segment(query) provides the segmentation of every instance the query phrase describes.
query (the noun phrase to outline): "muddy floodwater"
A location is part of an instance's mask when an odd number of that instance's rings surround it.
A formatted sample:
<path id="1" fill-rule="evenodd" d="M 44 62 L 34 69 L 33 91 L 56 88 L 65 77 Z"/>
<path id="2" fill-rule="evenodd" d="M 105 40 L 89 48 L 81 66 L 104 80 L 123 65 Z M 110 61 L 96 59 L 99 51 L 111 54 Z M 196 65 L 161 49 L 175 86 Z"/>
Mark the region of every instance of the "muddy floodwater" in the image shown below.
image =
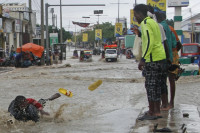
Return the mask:
<path id="1" fill-rule="evenodd" d="M 144 79 L 141 74 L 141 73 L 137 68 L 137 63 L 132 59 L 127 59 L 124 55 L 115 62 L 107 62 L 101 60 L 101 56 L 93 55 L 93 62 L 79 62 L 79 60 L 71 58 L 72 54 L 72 51 L 68 51 L 66 60 L 61 64 L 50 66 L 34 66 L 27 68 L 12 68 L 13 70 L 2 72 L 0 70 L 0 98 L 1 96 L 0 105 L 0 133 L 129 133 L 134 126 L 138 115 L 143 107 L 147 107 L 147 103 L 146 92 L 144 86 Z M 41 98 L 48 98 L 52 95 L 58 92 L 58 88 L 64 88 L 69 90 L 74 94 L 71 98 L 61 94 L 61 97 L 52 101 L 47 102 L 44 110 L 50 113 L 50 116 L 45 116 L 41 117 L 39 122 L 35 123 L 31 121 L 25 123 L 14 120 L 7 111 L 10 102 L 18 95 L 23 95 L 28 98 L 33 98 L 37 100 Z M 200 76 L 189 76 L 187 77 L 181 77 L 177 83 L 177 88 L 175 100 L 175 104 L 191 104 L 200 107 L 199 89 L 200 83 Z M 88 90 L 88 86 L 99 79 L 104 82 L 95 90 L 93 91 Z M 13 123 L 8 122 L 12 119 Z"/>

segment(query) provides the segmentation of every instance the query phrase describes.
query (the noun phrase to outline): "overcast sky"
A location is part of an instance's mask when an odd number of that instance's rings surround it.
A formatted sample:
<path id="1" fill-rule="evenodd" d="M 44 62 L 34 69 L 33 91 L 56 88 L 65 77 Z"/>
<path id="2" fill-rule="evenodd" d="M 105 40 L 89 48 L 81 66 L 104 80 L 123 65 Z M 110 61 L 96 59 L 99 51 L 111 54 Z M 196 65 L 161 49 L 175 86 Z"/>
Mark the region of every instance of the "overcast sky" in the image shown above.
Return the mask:
<path id="1" fill-rule="evenodd" d="M 91 23 L 92 24 L 96 24 L 98 20 L 98 16 L 94 16 L 94 10 L 103 10 L 103 15 L 99 17 L 99 21 L 100 23 L 105 22 L 110 22 L 114 24 L 116 19 L 118 16 L 118 0 L 62 0 L 62 4 L 104 4 L 107 6 L 91 7 L 84 7 L 76 6 L 70 7 L 68 6 L 62 7 L 63 14 L 62 12 L 63 19 L 62 20 L 62 25 L 66 30 L 75 31 L 75 27 L 72 23 L 72 21 L 83 22 Z M 120 18 L 122 17 L 126 17 L 127 19 L 128 27 L 129 29 L 130 19 L 130 9 L 132 9 L 135 2 L 135 0 L 120 0 L 121 5 L 120 3 L 119 14 Z M 200 10 L 198 9 L 200 5 L 200 1 L 198 0 L 190 0 L 190 5 L 187 7 L 182 8 L 182 13 L 183 19 L 184 19 L 191 16 L 191 14 L 189 11 L 190 7 L 192 10 L 192 14 L 196 14 L 200 12 Z M 36 11 L 37 15 L 37 23 L 41 24 L 40 23 L 40 15 L 41 9 L 40 4 L 41 4 L 40 0 L 32 0 L 32 4 L 33 4 L 32 8 Z M 58 7 L 53 7 L 53 6 L 49 8 L 54 8 L 54 12 L 57 16 L 57 20 L 58 28 L 60 25 L 60 8 Z M 28 7 L 28 0 L 0 0 L 0 3 L 11 3 L 15 2 L 26 3 Z M 167 8 L 167 18 L 169 19 L 173 19 L 174 13 L 174 8 Z M 51 5 L 58 5 L 60 4 L 60 0 L 44 0 L 44 3 L 47 3 Z M 137 0 L 137 4 L 142 3 L 146 4 L 146 0 Z M 50 13 L 49 16 L 49 24 L 52 24 L 51 15 Z M 91 17 L 87 19 L 82 18 L 84 16 Z M 76 29 L 78 30 L 82 29 L 77 26 L 76 25 Z"/>

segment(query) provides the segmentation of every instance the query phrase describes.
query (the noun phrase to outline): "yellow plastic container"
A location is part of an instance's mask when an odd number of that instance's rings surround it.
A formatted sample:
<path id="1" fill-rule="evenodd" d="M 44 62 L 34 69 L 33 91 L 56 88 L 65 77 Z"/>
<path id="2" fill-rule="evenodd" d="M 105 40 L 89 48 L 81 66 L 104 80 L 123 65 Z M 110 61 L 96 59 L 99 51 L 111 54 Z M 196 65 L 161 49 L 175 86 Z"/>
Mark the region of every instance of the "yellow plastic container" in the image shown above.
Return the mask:
<path id="1" fill-rule="evenodd" d="M 66 89 L 62 88 L 61 89 L 60 87 L 59 92 L 69 97 L 72 97 L 73 95 L 74 94 L 70 91 Z"/>
<path id="2" fill-rule="evenodd" d="M 99 80 L 95 82 L 88 87 L 89 90 L 92 91 L 99 87 L 102 83 L 102 80 Z"/>

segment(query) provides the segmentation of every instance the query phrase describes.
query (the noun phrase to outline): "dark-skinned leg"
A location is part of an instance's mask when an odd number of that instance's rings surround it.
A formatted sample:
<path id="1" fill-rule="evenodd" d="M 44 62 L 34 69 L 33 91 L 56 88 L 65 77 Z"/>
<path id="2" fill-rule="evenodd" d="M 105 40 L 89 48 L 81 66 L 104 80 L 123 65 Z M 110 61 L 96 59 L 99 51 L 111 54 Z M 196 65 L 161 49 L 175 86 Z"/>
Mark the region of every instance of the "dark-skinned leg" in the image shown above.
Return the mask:
<path id="1" fill-rule="evenodd" d="M 176 87 L 175 82 L 175 75 L 171 73 L 169 75 L 170 89 L 170 105 L 169 106 L 170 108 L 174 108 L 174 104 L 175 92 Z"/>
<path id="2" fill-rule="evenodd" d="M 151 115 L 155 114 L 154 113 L 154 102 L 153 101 L 149 101 L 149 110 L 148 114 Z"/>
<path id="3" fill-rule="evenodd" d="M 161 116 L 160 107 L 160 101 L 155 101 L 154 104 L 154 114 L 152 115 L 157 116 Z"/>
<path id="4" fill-rule="evenodd" d="M 162 89 L 161 93 L 162 92 L 161 98 L 162 102 L 161 109 L 162 111 L 167 110 L 165 111 L 169 110 L 168 105 L 168 90 L 166 89 L 168 89 L 166 84 L 167 82 L 167 75 L 166 75 L 163 80 L 163 81 L 162 85 L 163 83 L 162 87 L 164 87 L 160 89 Z"/>

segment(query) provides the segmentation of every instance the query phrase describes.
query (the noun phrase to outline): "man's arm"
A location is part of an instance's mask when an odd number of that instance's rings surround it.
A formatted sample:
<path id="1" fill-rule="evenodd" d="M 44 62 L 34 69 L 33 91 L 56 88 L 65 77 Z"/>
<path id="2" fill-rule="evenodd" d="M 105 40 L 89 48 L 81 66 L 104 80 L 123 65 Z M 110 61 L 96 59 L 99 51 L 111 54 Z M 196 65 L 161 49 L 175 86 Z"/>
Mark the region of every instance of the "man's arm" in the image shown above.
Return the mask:
<path id="1" fill-rule="evenodd" d="M 166 54 L 166 58 L 169 59 L 170 57 L 169 52 L 169 48 L 167 42 L 167 40 L 164 40 L 163 44 L 164 43 L 165 52 Z"/>
<path id="2" fill-rule="evenodd" d="M 152 51 L 153 45 L 152 44 L 154 41 L 154 36 L 150 23 L 149 25 L 148 23 L 144 25 L 146 30 L 142 35 L 145 39 L 146 40 L 145 44 L 143 44 L 144 49 L 143 47 L 144 52 L 143 50 L 142 60 L 143 58 L 144 60 L 146 56 L 149 57 Z"/>
<path id="3" fill-rule="evenodd" d="M 39 102 L 34 99 L 30 98 L 27 98 L 28 103 L 33 105 L 39 110 L 41 110 L 43 107 Z"/>
<path id="4" fill-rule="evenodd" d="M 51 115 L 49 113 L 44 111 L 43 108 L 43 107 L 39 102 L 34 99 L 30 98 L 27 98 L 28 103 L 32 104 L 39 110 L 42 115 Z"/>

